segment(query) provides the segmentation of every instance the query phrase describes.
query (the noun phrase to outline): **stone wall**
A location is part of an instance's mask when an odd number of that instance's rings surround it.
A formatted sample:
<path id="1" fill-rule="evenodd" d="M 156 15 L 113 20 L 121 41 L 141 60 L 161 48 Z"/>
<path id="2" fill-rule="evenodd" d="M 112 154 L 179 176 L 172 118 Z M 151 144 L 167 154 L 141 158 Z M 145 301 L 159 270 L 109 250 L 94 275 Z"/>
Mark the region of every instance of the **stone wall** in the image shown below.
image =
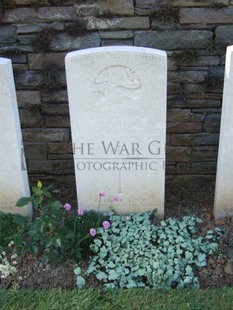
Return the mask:
<path id="1" fill-rule="evenodd" d="M 68 182 L 74 182 L 74 169 L 73 165 L 68 105 L 64 65 L 64 58 L 67 52 L 92 47 L 118 45 L 131 45 L 157 48 L 167 51 L 169 60 L 168 71 L 167 159 L 167 182 L 183 183 L 207 181 L 215 179 L 224 70 L 225 52 L 226 46 L 233 44 L 233 1 L 227 0 L 99 0 L 72 1 L 52 0 L 24 0 L 6 1 L 0 0 L 1 23 L 0 28 L 0 55 L 11 59 L 13 63 L 23 137 L 30 180 L 34 181 L 38 178 Z"/>

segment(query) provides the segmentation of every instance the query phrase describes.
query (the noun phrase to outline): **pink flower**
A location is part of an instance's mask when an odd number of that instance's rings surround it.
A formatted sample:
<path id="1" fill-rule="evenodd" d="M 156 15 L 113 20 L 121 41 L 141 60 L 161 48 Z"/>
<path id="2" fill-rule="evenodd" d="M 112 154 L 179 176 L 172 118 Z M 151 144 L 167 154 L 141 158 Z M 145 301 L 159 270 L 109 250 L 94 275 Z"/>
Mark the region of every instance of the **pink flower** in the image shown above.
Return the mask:
<path id="1" fill-rule="evenodd" d="M 71 205 L 68 203 L 67 202 L 64 206 L 64 209 L 67 211 L 71 210 Z"/>
<path id="2" fill-rule="evenodd" d="M 102 224 L 104 229 L 109 229 L 111 225 L 109 221 L 104 221 Z"/>
<path id="3" fill-rule="evenodd" d="M 114 197 L 114 201 L 115 203 L 119 202 L 119 197 L 117 196 Z"/>
<path id="4" fill-rule="evenodd" d="M 83 216 L 84 212 L 84 210 L 82 209 L 77 209 L 77 213 L 79 216 Z"/>
<path id="5" fill-rule="evenodd" d="M 105 192 L 100 192 L 99 195 L 100 199 L 101 198 L 105 197 Z"/>
<path id="6" fill-rule="evenodd" d="M 95 236 L 97 232 L 96 233 L 96 229 L 92 228 L 90 230 L 90 235 L 94 237 Z"/>

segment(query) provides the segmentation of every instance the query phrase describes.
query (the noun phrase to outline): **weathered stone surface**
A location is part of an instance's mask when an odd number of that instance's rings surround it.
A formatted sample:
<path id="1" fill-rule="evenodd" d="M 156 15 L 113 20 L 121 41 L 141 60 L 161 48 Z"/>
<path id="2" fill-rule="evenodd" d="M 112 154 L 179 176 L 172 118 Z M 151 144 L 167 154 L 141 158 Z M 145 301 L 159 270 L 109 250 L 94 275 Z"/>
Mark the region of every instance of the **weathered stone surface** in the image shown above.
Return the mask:
<path id="1" fill-rule="evenodd" d="M 133 46 L 133 40 L 103 40 L 101 46 Z"/>
<path id="2" fill-rule="evenodd" d="M 16 28 L 15 26 L 0 26 L 0 43 L 12 43 L 16 42 L 17 39 Z"/>
<path id="3" fill-rule="evenodd" d="M 176 172 L 179 174 L 215 174 L 216 172 L 216 161 L 214 162 L 196 162 L 182 163 L 178 163 L 176 168 Z"/>
<path id="4" fill-rule="evenodd" d="M 201 0 L 177 0 L 173 1 L 167 0 L 163 0 L 162 4 L 165 5 L 180 7 L 205 7 L 210 5 L 209 1 L 204 0 L 200 1 Z M 136 7 L 141 8 L 151 8 L 156 7 L 156 0 L 136 0 Z M 214 3 L 218 4 L 229 5 L 229 0 L 215 0 Z"/>
<path id="5" fill-rule="evenodd" d="M 187 122 L 174 122 L 172 123 L 168 123 L 167 126 L 167 132 L 170 133 L 197 133 L 202 131 L 202 123 L 193 122 L 195 123 Z"/>
<path id="6" fill-rule="evenodd" d="M 31 0 L 14 0 L 14 3 L 17 5 L 31 5 L 33 1 Z M 46 5 L 48 2 L 48 0 L 40 0 L 40 5 Z"/>
<path id="7" fill-rule="evenodd" d="M 40 129 L 24 129 L 22 130 L 23 134 L 23 138 L 25 141 L 26 142 L 68 142 L 70 139 L 70 133 L 68 129 L 63 129 L 59 128 L 53 129 L 42 128 Z"/>
<path id="8" fill-rule="evenodd" d="M 47 115 L 49 116 L 45 116 L 45 123 L 46 127 L 56 127 L 61 128 L 68 127 L 69 129 L 70 125 L 70 119 L 68 115 Z"/>
<path id="9" fill-rule="evenodd" d="M 24 71 L 26 72 L 20 72 L 16 74 L 15 75 L 15 79 L 16 87 L 19 88 L 38 88 L 41 84 L 42 86 L 43 76 L 42 72 L 28 71 Z"/>
<path id="10" fill-rule="evenodd" d="M 169 59 L 168 57 L 168 71 L 172 71 L 177 70 L 177 64 L 175 60 L 170 57 Z"/>
<path id="11" fill-rule="evenodd" d="M 74 38 L 65 34 L 60 34 L 52 41 L 51 45 L 51 49 L 55 51 L 63 51 L 81 49 L 89 48 L 94 47 L 99 47 L 100 45 L 100 38 L 98 34 L 99 33 L 91 33 L 93 34 L 88 34 L 84 36 L 80 37 Z"/>
<path id="12" fill-rule="evenodd" d="M 150 25 L 148 17 L 130 17 L 108 18 L 101 18 L 89 17 L 84 19 L 86 21 L 87 25 L 87 29 L 92 30 L 98 29 L 99 30 L 105 30 L 130 29 L 128 30 L 135 29 L 149 29 Z"/>
<path id="13" fill-rule="evenodd" d="M 219 100 L 201 100 L 195 99 L 197 100 L 188 99 L 186 99 L 182 101 L 177 101 L 171 106 L 175 107 L 192 108 L 208 108 L 208 107 L 212 108 L 216 107 L 220 107 L 221 103 L 221 101 Z"/>
<path id="14" fill-rule="evenodd" d="M 218 147 L 216 146 L 201 146 L 197 148 L 192 148 L 192 151 L 190 156 L 190 160 L 191 162 L 202 161 L 200 162 L 207 161 L 216 161 L 217 159 L 218 151 Z"/>
<path id="15" fill-rule="evenodd" d="M 44 125 L 44 121 L 42 116 L 38 110 L 37 108 L 33 109 L 20 109 L 19 112 L 20 120 L 22 129 L 23 128 L 36 127 L 40 127 Z"/>
<path id="16" fill-rule="evenodd" d="M 173 186 L 179 186 L 196 185 L 194 186 L 201 185 L 199 186 L 203 185 L 210 184 L 215 182 L 215 176 L 213 175 L 174 175 L 172 176 L 167 176 L 166 179 L 166 185 Z"/>
<path id="17" fill-rule="evenodd" d="M 196 48 L 197 46 L 200 48 L 205 48 L 207 45 L 209 40 L 212 38 L 213 34 L 211 31 L 201 30 L 181 30 L 177 31 L 135 31 L 135 45 L 140 46 L 150 47 L 167 50 L 172 50 L 190 48 Z"/>
<path id="18" fill-rule="evenodd" d="M 35 24 L 26 24 L 20 25 L 22 24 L 17 25 L 17 33 L 20 34 L 26 34 L 30 33 L 39 32 L 44 29 L 48 28 L 48 24 L 46 23 L 39 23 Z M 50 23 L 49 26 L 50 29 L 53 29 L 61 31 L 64 30 L 64 23 L 56 22 L 54 23 Z"/>
<path id="19" fill-rule="evenodd" d="M 27 160 L 32 159 L 37 160 L 46 159 L 47 157 L 47 144 L 43 143 L 25 143 L 24 146 L 25 156 Z"/>
<path id="20" fill-rule="evenodd" d="M 194 23 L 194 24 L 198 23 L 207 24 L 213 23 L 214 24 L 224 24 L 233 23 L 233 7 L 230 7 L 221 9 L 203 8 L 181 8 L 180 11 L 180 23 L 183 24 L 187 23 L 191 24 Z"/>
<path id="21" fill-rule="evenodd" d="M 182 27 L 179 26 L 179 24 L 175 24 L 170 22 L 164 22 L 157 19 L 152 19 L 151 25 L 151 29 L 156 30 L 164 31 L 165 30 L 173 30 L 175 28 L 177 30 Z"/>
<path id="22" fill-rule="evenodd" d="M 171 146 L 167 146 L 166 149 L 166 161 L 180 162 L 184 162 L 189 161 L 189 159 L 191 152 L 191 148 L 187 147 L 181 147 Z"/>
<path id="23" fill-rule="evenodd" d="M 174 83 L 168 82 L 167 93 L 169 94 L 167 95 L 180 94 L 181 90 L 181 87 L 179 83 Z"/>
<path id="24" fill-rule="evenodd" d="M 204 131 L 207 132 L 220 132 L 220 125 L 221 115 L 219 114 L 209 114 L 211 115 L 207 115 L 204 122 Z"/>
<path id="25" fill-rule="evenodd" d="M 205 115 L 200 113 L 193 113 L 193 115 L 191 117 L 191 122 L 203 122 Z"/>
<path id="26" fill-rule="evenodd" d="M 206 88 L 204 84 L 198 84 L 186 83 L 184 86 L 184 93 L 189 95 L 191 93 L 204 93 L 206 90 Z"/>
<path id="27" fill-rule="evenodd" d="M 42 173 L 61 174 L 73 173 L 74 169 L 74 164 L 72 160 L 28 160 L 28 168 L 29 172 L 34 173 Z"/>
<path id="28" fill-rule="evenodd" d="M 66 90 L 58 90 L 56 91 L 42 92 L 42 100 L 44 103 L 55 102 L 68 102 L 68 95 Z"/>
<path id="29" fill-rule="evenodd" d="M 72 143 L 49 143 L 48 146 L 49 153 L 54 154 L 72 154 L 73 152 L 72 147 Z"/>
<path id="30" fill-rule="evenodd" d="M 189 83 L 200 83 L 205 82 L 208 75 L 207 71 L 180 71 L 176 72 L 170 71 L 168 73 L 168 80 L 172 82 Z"/>
<path id="31" fill-rule="evenodd" d="M 133 15 L 134 13 L 134 9 L 133 0 L 107 0 L 109 1 L 103 0 L 98 0 L 96 1 L 79 1 L 79 3 L 74 5 L 76 9 L 79 16 L 89 16 L 104 15 L 108 15 L 112 14 L 113 16 L 116 15 Z"/>
<path id="32" fill-rule="evenodd" d="M 24 71 L 28 70 L 28 66 L 25 64 L 13 64 L 13 71 L 15 72 L 20 71 Z"/>
<path id="33" fill-rule="evenodd" d="M 15 64 L 25 64 L 27 63 L 27 59 L 26 55 L 18 54 L 20 55 L 10 55 L 6 57 L 10 59 L 11 59 L 12 63 Z"/>
<path id="34" fill-rule="evenodd" d="M 154 0 L 136 0 L 135 6 L 139 8 L 149 8 L 153 7 L 156 3 L 156 1 Z"/>
<path id="35" fill-rule="evenodd" d="M 69 21 L 76 20 L 77 16 L 76 11 L 74 7 L 42 7 L 36 10 L 31 8 L 18 8 L 11 10 L 7 11 L 2 19 L 3 24 L 4 23 L 33 23 L 39 21 Z"/>
<path id="36" fill-rule="evenodd" d="M 187 121 L 189 121 L 191 117 L 191 111 L 187 109 L 169 109 L 167 112 L 167 121 L 170 122 Z"/>
<path id="37" fill-rule="evenodd" d="M 18 39 L 20 42 L 20 44 L 25 45 L 30 45 L 35 38 L 35 35 L 18 35 Z"/>
<path id="38" fill-rule="evenodd" d="M 221 44 L 225 46 L 232 45 L 233 43 L 233 25 L 228 25 L 226 26 L 218 26 L 216 29 L 216 43 Z"/>
<path id="39" fill-rule="evenodd" d="M 215 133 L 199 133 L 195 134 L 175 134 L 171 136 L 171 141 L 172 145 L 184 145 L 188 146 L 195 145 L 217 145 L 219 140 L 219 135 Z"/>
<path id="40" fill-rule="evenodd" d="M 54 114 L 61 114 L 61 115 L 65 114 L 69 114 L 69 109 L 68 104 L 43 104 L 45 103 L 41 104 L 41 109 L 42 113 L 47 114 L 53 115 Z"/>
<path id="41" fill-rule="evenodd" d="M 6 46 L 0 46 L 0 54 L 5 56 L 6 55 L 10 55 L 8 54 L 12 55 L 13 54 L 12 51 L 15 51 L 15 53 L 26 53 L 31 52 L 33 51 L 33 47 L 31 46 L 14 45 L 13 45 L 10 45 Z"/>
<path id="42" fill-rule="evenodd" d="M 134 37 L 134 34 L 132 30 L 129 30 L 125 31 L 102 31 L 98 34 L 100 34 L 100 38 L 103 39 L 130 39 Z"/>
<path id="43" fill-rule="evenodd" d="M 47 54 L 41 53 L 37 53 L 39 54 L 29 54 L 28 57 L 28 61 L 29 69 L 34 70 L 39 70 L 43 69 L 47 66 L 51 64 L 56 65 L 62 68 L 66 67 L 64 61 L 66 53 L 45 53 Z"/>
<path id="44" fill-rule="evenodd" d="M 98 14 L 99 10 L 98 5 L 96 1 L 86 1 L 82 0 L 84 1 L 79 1 L 79 3 L 78 4 L 74 4 L 74 8 L 75 7 L 77 11 L 77 15 L 80 16 L 96 16 Z"/>
<path id="45" fill-rule="evenodd" d="M 179 62 L 179 67 L 191 67 L 210 66 L 218 66 L 220 61 L 219 56 L 199 56 L 197 59 L 187 63 L 188 62 Z"/>
<path id="46" fill-rule="evenodd" d="M 99 10 L 99 15 L 111 14 L 116 15 L 133 15 L 134 13 L 134 7 L 133 0 L 99 0 L 97 1 Z"/>
<path id="47" fill-rule="evenodd" d="M 30 105 L 37 105 L 41 103 L 41 99 L 40 92 L 38 91 L 18 90 L 20 91 L 17 91 L 17 96 L 18 106 L 20 107 L 24 107 Z"/>

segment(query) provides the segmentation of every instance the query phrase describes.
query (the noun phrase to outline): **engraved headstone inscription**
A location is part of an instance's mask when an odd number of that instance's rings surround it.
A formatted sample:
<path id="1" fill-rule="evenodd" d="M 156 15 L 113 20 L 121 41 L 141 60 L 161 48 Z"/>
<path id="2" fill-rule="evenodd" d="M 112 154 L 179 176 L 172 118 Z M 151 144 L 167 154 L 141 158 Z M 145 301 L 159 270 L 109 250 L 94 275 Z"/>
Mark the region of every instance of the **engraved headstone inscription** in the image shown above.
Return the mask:
<path id="1" fill-rule="evenodd" d="M 86 209 L 107 210 L 112 206 L 119 214 L 125 214 L 133 212 L 143 212 L 157 208 L 159 216 L 163 217 L 164 211 L 164 185 L 165 173 L 164 168 L 165 156 L 166 106 L 167 71 L 167 57 L 165 52 L 160 50 L 138 47 L 121 47 L 103 47 L 83 50 L 69 53 L 66 57 L 66 69 L 71 125 L 76 181 L 79 207 Z M 97 194 L 104 191 L 105 197 L 101 201 Z"/>

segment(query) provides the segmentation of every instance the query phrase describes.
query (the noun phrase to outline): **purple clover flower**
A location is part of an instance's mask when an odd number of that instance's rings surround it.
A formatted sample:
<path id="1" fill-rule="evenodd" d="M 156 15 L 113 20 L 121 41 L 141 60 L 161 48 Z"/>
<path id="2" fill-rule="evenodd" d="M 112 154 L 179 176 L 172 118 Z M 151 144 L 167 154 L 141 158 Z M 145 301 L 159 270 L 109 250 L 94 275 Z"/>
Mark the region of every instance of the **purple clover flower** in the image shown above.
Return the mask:
<path id="1" fill-rule="evenodd" d="M 67 211 L 71 210 L 71 205 L 68 203 L 67 202 L 64 206 L 64 209 Z"/>
<path id="2" fill-rule="evenodd" d="M 105 192 L 100 192 L 99 195 L 100 198 L 106 197 L 104 196 L 106 195 Z"/>
<path id="3" fill-rule="evenodd" d="M 108 221 L 104 221 L 102 224 L 104 229 L 109 229 L 111 226 L 110 222 Z"/>
<path id="4" fill-rule="evenodd" d="M 118 203 L 119 202 L 119 198 L 120 197 L 116 196 L 114 198 L 114 203 Z"/>
<path id="5" fill-rule="evenodd" d="M 77 215 L 79 216 L 83 216 L 84 212 L 84 210 L 80 208 L 78 209 L 77 210 Z"/>
<path id="6" fill-rule="evenodd" d="M 96 229 L 92 228 L 90 230 L 90 235 L 94 237 L 95 236 L 97 232 L 96 233 Z"/>

